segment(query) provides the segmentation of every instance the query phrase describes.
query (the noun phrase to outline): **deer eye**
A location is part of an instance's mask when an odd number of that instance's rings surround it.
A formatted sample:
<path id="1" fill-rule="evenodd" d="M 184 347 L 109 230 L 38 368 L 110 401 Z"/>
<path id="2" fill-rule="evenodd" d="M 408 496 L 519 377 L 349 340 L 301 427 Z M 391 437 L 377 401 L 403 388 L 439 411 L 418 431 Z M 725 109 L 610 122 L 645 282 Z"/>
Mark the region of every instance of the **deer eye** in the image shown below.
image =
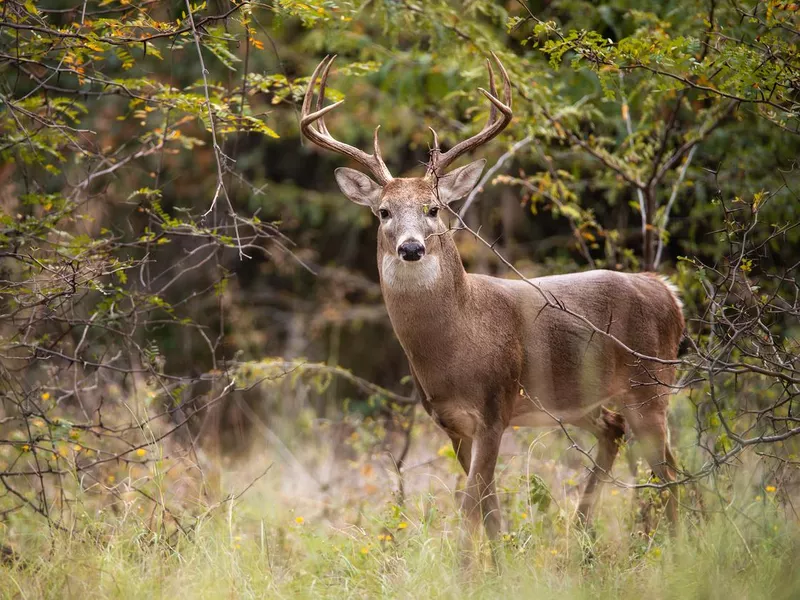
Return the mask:
<path id="1" fill-rule="evenodd" d="M 389 218 L 390 218 L 391 214 L 388 209 L 379 209 L 378 213 L 381 220 L 385 220 Z"/>
<path id="2" fill-rule="evenodd" d="M 434 218 L 438 215 L 439 209 L 439 207 L 435 206 L 430 206 L 432 207 L 428 208 L 427 215 L 430 217 Z"/>

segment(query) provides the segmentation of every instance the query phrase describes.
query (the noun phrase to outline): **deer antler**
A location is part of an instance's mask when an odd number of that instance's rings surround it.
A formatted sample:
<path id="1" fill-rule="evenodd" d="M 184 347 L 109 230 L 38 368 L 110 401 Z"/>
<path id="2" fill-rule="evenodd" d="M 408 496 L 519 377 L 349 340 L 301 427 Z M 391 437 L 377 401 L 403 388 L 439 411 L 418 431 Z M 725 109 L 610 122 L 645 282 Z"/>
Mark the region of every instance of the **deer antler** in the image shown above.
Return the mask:
<path id="1" fill-rule="evenodd" d="M 510 122 L 513 115 L 511 107 L 512 102 L 511 85 L 507 72 L 501 62 L 495 54 L 490 52 L 496 62 L 502 75 L 504 90 L 504 101 L 499 100 L 494 80 L 494 75 L 490 60 L 486 61 L 489 76 L 490 92 L 482 88 L 478 88 L 491 103 L 490 115 L 484 128 L 476 135 L 460 142 L 444 153 L 440 151 L 438 136 L 431 127 L 434 139 L 433 147 L 430 151 L 430 157 L 427 167 L 426 178 L 441 177 L 444 173 L 445 168 L 463 154 L 489 141 L 498 135 Z M 498 119 L 498 110 L 501 114 Z"/>
<path id="2" fill-rule="evenodd" d="M 332 137 L 324 122 L 324 116 L 345 101 L 343 100 L 323 108 L 326 83 L 330 68 L 337 55 L 329 56 L 322 60 L 314 71 L 305 94 L 301 114 L 300 128 L 303 134 L 310 140 L 319 146 L 350 157 L 371 171 L 381 185 L 385 185 L 393 179 L 381 156 L 378 139 L 378 133 L 380 125 L 376 127 L 374 134 L 374 154 L 371 155 L 354 147 L 339 141 Z M 321 72 L 321 77 L 319 94 L 316 103 L 315 112 L 310 111 L 317 79 Z M 311 125 L 317 123 L 316 128 Z"/>

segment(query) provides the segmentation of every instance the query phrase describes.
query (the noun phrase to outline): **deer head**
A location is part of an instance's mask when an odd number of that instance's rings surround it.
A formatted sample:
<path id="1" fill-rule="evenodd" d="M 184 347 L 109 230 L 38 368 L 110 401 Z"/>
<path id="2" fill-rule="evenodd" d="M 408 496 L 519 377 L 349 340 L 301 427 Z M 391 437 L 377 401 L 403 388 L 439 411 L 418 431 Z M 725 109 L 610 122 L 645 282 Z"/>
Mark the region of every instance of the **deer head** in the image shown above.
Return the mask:
<path id="1" fill-rule="evenodd" d="M 501 72 L 504 85 L 504 102 L 498 98 L 491 63 L 487 60 L 490 90 L 478 89 L 489 99 L 491 108 L 488 122 L 478 134 L 457 144 L 445 153 L 441 152 L 437 133 L 432 128 L 433 142 L 424 178 L 393 178 L 382 158 L 378 140 L 379 125 L 375 130 L 373 140 L 374 154 L 369 154 L 333 138 L 325 125 L 324 116 L 344 101 L 324 107 L 325 89 L 330 68 L 336 56 L 327 56 L 317 67 L 312 76 L 304 98 L 301 116 L 301 131 L 309 139 L 320 146 L 352 158 L 370 171 L 375 180 L 357 170 L 346 168 L 337 168 L 334 175 L 341 190 L 352 202 L 369 207 L 379 219 L 379 247 L 384 251 L 384 261 L 400 261 L 404 263 L 426 263 L 426 258 L 435 257 L 437 245 L 427 243 L 432 237 L 446 233 L 448 229 L 441 210 L 470 192 L 479 179 L 486 160 L 479 160 L 445 174 L 445 169 L 461 155 L 487 142 L 499 134 L 512 120 L 511 99 L 511 86 L 507 72 L 497 57 L 492 54 Z M 320 84 L 314 112 L 311 111 L 315 86 L 319 78 Z"/>

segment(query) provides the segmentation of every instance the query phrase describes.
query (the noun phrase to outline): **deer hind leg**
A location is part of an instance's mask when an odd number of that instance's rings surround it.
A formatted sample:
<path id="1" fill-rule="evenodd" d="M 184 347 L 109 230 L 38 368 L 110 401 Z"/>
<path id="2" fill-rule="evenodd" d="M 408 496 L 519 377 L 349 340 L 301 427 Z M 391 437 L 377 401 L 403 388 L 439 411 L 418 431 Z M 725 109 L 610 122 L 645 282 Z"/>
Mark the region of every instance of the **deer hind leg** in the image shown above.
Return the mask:
<path id="1" fill-rule="evenodd" d="M 676 463 L 670 447 L 667 417 L 668 401 L 670 393 L 669 389 L 662 386 L 642 386 L 632 397 L 636 398 L 626 404 L 624 415 L 631 428 L 639 446 L 651 468 L 654 475 L 663 483 L 676 481 Z M 665 508 L 672 532 L 676 533 L 678 524 L 677 505 L 677 491 L 674 486 L 670 486 Z"/>
<path id="2" fill-rule="evenodd" d="M 613 465 L 619 451 L 619 442 L 625 434 L 625 423 L 623 418 L 620 414 L 601 407 L 599 412 L 589 416 L 577 425 L 592 432 L 598 438 L 598 452 L 584 489 L 578 509 L 579 519 L 586 528 L 590 527 L 594 508 L 596 504 L 599 490 L 598 485 L 604 481 L 610 479 Z"/>

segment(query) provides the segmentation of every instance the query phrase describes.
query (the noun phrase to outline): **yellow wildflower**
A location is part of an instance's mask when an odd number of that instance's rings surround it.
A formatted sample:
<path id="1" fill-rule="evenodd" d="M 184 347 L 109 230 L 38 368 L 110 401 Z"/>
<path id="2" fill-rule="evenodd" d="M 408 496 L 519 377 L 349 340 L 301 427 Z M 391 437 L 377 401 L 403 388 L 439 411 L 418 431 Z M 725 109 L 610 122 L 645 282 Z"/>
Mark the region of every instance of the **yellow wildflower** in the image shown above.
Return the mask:
<path id="1" fill-rule="evenodd" d="M 360 548 L 360 553 L 364 555 L 368 554 L 370 550 L 368 546 L 364 546 Z"/>
<path id="2" fill-rule="evenodd" d="M 21 447 L 22 451 L 25 452 L 26 452 L 30 451 L 31 446 L 28 444 L 23 444 Z"/>
<path id="3" fill-rule="evenodd" d="M 298 516 L 295 518 L 295 522 L 300 525 L 302 525 L 304 522 L 304 517 L 300 516 Z"/>
<path id="4" fill-rule="evenodd" d="M 776 492 L 777 488 L 773 485 L 768 485 L 765 487 L 765 491 L 769 493 L 773 493 Z"/>
<path id="5" fill-rule="evenodd" d="M 402 529 L 406 529 L 408 527 L 408 523 L 406 522 L 401 522 L 397 525 L 397 529 L 402 530 Z"/>
<path id="6" fill-rule="evenodd" d="M 136 450 L 136 454 L 138 457 L 142 457 L 146 456 L 147 453 L 146 449 L 142 448 L 140 448 Z"/>
<path id="7" fill-rule="evenodd" d="M 441 446 L 437 451 L 437 455 L 441 457 L 450 456 L 454 456 L 454 451 L 449 443 Z"/>
<path id="8" fill-rule="evenodd" d="M 44 402 L 45 401 L 49 400 L 51 396 L 49 392 L 45 392 L 41 394 L 41 398 Z"/>

